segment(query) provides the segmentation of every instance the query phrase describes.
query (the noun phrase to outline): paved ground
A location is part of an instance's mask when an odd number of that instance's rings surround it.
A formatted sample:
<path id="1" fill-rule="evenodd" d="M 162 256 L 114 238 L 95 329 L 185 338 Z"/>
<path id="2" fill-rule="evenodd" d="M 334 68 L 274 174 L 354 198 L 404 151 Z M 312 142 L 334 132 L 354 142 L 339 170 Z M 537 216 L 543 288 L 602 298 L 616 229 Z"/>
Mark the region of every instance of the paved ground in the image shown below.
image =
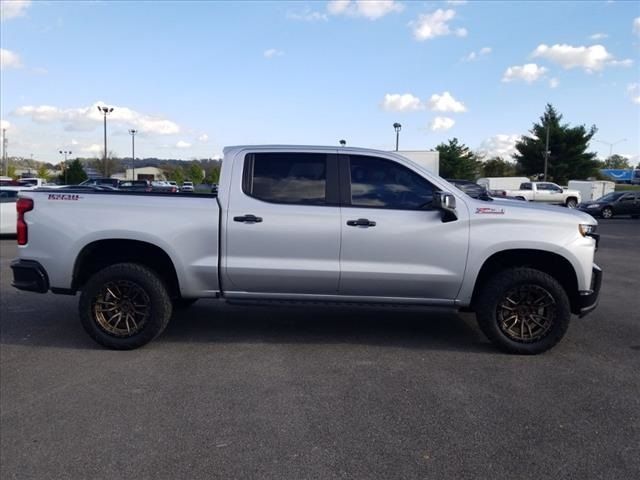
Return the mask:
<path id="1" fill-rule="evenodd" d="M 82 331 L 76 313 L 76 298 L 18 292 L 11 288 L 8 264 L 16 250 L 13 240 L 1 240 L 0 295 L 0 476 L 4 478 L 270 478 L 274 479 L 389 478 L 578 478 L 640 478 L 640 221 L 615 220 L 601 223 L 602 246 L 597 256 L 606 273 L 600 308 L 589 317 L 574 321 L 565 340 L 551 352 L 537 357 L 509 356 L 495 352 L 481 335 L 470 316 L 432 315 L 407 310 L 314 310 L 307 308 L 232 308 L 204 301 L 176 317 L 162 338 L 135 352 L 112 352 L 97 347 Z"/>

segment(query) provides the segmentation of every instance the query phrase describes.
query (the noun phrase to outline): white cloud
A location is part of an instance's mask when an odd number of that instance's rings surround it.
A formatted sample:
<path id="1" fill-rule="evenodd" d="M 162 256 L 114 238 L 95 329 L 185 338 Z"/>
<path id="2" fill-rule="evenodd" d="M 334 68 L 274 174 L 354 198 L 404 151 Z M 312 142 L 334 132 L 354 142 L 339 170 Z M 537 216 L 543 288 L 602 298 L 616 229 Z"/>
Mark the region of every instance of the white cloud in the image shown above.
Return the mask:
<path id="1" fill-rule="evenodd" d="M 276 49 L 272 48 L 264 51 L 263 56 L 264 54 L 264 57 L 269 59 L 277 56 L 281 56 L 285 54 L 284 53 L 283 51 Z"/>
<path id="2" fill-rule="evenodd" d="M 2 0 L 0 3 L 0 14 L 2 21 L 26 15 L 26 9 L 31 5 L 31 0 Z"/>
<path id="3" fill-rule="evenodd" d="M 609 35 L 605 33 L 601 33 L 599 32 L 589 36 L 590 39 L 593 40 L 599 40 L 608 38 Z"/>
<path id="4" fill-rule="evenodd" d="M 71 141 L 71 145 L 75 145 L 74 146 L 79 144 L 79 142 L 77 140 L 73 139 Z"/>
<path id="5" fill-rule="evenodd" d="M 327 21 L 329 16 L 325 13 L 310 10 L 309 8 L 303 9 L 305 10 L 297 11 L 287 12 L 287 18 L 291 20 L 312 22 L 319 21 Z"/>
<path id="6" fill-rule="evenodd" d="M 640 35 L 640 17 L 636 17 L 633 21 L 633 25 L 632 29 L 634 34 Z"/>
<path id="7" fill-rule="evenodd" d="M 424 109 L 419 98 L 409 93 L 404 94 L 386 94 L 381 105 L 383 109 L 387 111 L 400 112 L 414 111 Z"/>
<path id="8" fill-rule="evenodd" d="M 20 57 L 17 53 L 4 49 L 0 49 L 0 68 L 4 70 L 6 69 L 19 68 L 23 67 Z"/>
<path id="9" fill-rule="evenodd" d="M 205 133 L 198 136 L 197 140 L 204 143 L 208 141 L 209 138 L 207 134 Z"/>
<path id="10" fill-rule="evenodd" d="M 515 144 L 521 137 L 517 134 L 497 134 L 483 141 L 477 150 L 479 154 L 487 159 L 494 157 L 501 157 L 508 161 L 512 154 L 516 153 Z"/>
<path id="11" fill-rule="evenodd" d="M 627 86 L 627 93 L 631 99 L 632 103 L 640 104 L 640 84 L 638 83 L 632 83 Z"/>
<path id="12" fill-rule="evenodd" d="M 447 91 L 444 91 L 441 95 L 437 94 L 433 94 L 428 102 L 429 109 L 433 111 L 444 112 L 450 112 L 459 113 L 464 112 L 467 110 L 464 104 L 456 99 Z"/>
<path id="13" fill-rule="evenodd" d="M 3 129 L 10 129 L 11 127 L 11 123 L 5 120 L 0 120 L 0 128 Z"/>
<path id="14" fill-rule="evenodd" d="M 590 46 L 582 46 L 576 47 L 565 44 L 556 44 L 552 46 L 541 44 L 533 51 L 532 56 L 544 58 L 563 67 L 564 69 L 581 68 L 588 72 L 598 71 L 603 69 L 606 66 L 629 66 L 634 62 L 630 59 L 620 60 L 615 60 L 613 55 L 603 46 L 598 44 Z"/>
<path id="15" fill-rule="evenodd" d="M 546 74 L 547 70 L 545 67 L 541 67 L 536 64 L 531 63 L 520 66 L 512 66 L 507 68 L 503 75 L 502 82 L 510 82 L 516 80 L 521 80 L 527 83 L 532 83 L 540 79 Z"/>
<path id="16" fill-rule="evenodd" d="M 559 80 L 556 78 L 554 77 L 549 80 L 549 87 L 553 89 L 557 88 L 559 85 Z"/>
<path id="17" fill-rule="evenodd" d="M 176 149 L 177 148 L 182 148 L 182 149 L 191 147 L 191 144 L 185 141 L 181 140 L 175 144 Z"/>
<path id="18" fill-rule="evenodd" d="M 91 144 L 91 145 L 81 148 L 81 151 L 92 154 L 98 154 L 103 155 L 104 153 L 104 146 L 99 144 Z"/>
<path id="19" fill-rule="evenodd" d="M 90 131 L 96 128 L 103 120 L 103 114 L 96 108 L 100 105 L 105 105 L 101 100 L 87 107 L 69 108 L 60 108 L 48 105 L 32 106 L 23 106 L 18 108 L 13 112 L 15 115 L 29 117 L 36 123 L 42 123 L 63 122 L 66 131 Z M 128 127 L 135 127 L 141 132 L 162 135 L 176 134 L 180 132 L 180 126 L 174 122 L 160 117 L 143 114 L 129 108 L 113 105 L 114 110 L 108 117 L 108 121 Z"/>
<path id="20" fill-rule="evenodd" d="M 444 131 L 448 130 L 454 126 L 455 120 L 451 118 L 447 117 L 442 117 L 438 116 L 431 121 L 429 125 L 430 130 L 435 131 Z"/>
<path id="21" fill-rule="evenodd" d="M 468 32 L 465 28 L 458 28 L 454 30 L 450 28 L 449 23 L 455 17 L 456 13 L 453 9 L 444 10 L 438 9 L 430 14 L 420 14 L 417 20 L 408 23 L 413 29 L 414 38 L 419 41 L 422 41 L 440 36 L 455 35 L 462 37 L 466 36 Z"/>
<path id="22" fill-rule="evenodd" d="M 461 60 L 469 62 L 474 61 L 480 59 L 480 58 L 490 54 L 493 50 L 489 47 L 484 47 L 477 51 L 472 51 Z"/>
<path id="23" fill-rule="evenodd" d="M 447 0 L 446 2 L 447 4 L 456 5 L 463 5 L 468 3 L 468 1 L 466 0 Z"/>
<path id="24" fill-rule="evenodd" d="M 363 17 L 372 20 L 376 20 L 391 13 L 404 11 L 404 5 L 394 0 L 330 0 L 327 5 L 327 10 L 330 15 L 343 15 L 355 17 Z"/>

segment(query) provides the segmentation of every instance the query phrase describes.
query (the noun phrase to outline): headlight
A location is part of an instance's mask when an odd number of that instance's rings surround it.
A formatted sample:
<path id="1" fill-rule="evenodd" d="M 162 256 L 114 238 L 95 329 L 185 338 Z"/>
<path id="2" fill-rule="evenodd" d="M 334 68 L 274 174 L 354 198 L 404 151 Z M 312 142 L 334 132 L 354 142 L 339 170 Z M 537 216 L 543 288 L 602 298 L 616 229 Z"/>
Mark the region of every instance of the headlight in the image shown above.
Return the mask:
<path id="1" fill-rule="evenodd" d="M 597 226 L 598 225 L 584 224 L 579 224 L 579 230 L 581 234 L 583 237 L 590 236 L 596 232 Z"/>
<path id="2" fill-rule="evenodd" d="M 588 208 L 598 208 L 600 205 L 596 203 L 597 204 L 591 204 L 586 207 Z"/>

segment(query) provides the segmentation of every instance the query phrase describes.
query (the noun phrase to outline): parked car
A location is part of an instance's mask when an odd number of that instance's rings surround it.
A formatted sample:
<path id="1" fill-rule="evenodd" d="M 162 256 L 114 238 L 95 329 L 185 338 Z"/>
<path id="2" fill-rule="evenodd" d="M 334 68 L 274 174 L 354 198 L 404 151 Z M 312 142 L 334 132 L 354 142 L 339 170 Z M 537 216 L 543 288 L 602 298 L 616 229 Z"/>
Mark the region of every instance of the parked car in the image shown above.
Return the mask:
<path id="1" fill-rule="evenodd" d="M 109 186 L 114 188 L 118 188 L 120 184 L 121 180 L 113 178 L 105 177 L 95 178 L 88 179 L 81 183 L 82 186 L 86 185 Z"/>
<path id="2" fill-rule="evenodd" d="M 640 218 L 640 192 L 629 192 L 620 191 L 610 193 L 596 200 L 587 202 L 583 202 L 578 205 L 578 209 L 591 215 L 607 219 L 622 215 L 630 215 L 634 218 Z"/>
<path id="3" fill-rule="evenodd" d="M 581 193 L 577 190 L 571 190 L 563 188 L 554 183 L 548 182 L 523 182 L 518 190 L 506 190 L 506 195 L 512 197 L 522 199 L 533 202 L 537 202 L 551 204 L 564 205 L 569 208 L 575 208 L 581 200 Z"/>
<path id="4" fill-rule="evenodd" d="M 180 189 L 176 181 L 169 181 L 171 180 L 167 181 L 168 184 L 176 188 L 176 192 L 179 192 L 180 190 Z"/>
<path id="5" fill-rule="evenodd" d="M 147 180 L 134 180 L 130 181 L 124 181 L 120 182 L 118 189 L 123 191 L 140 192 L 151 192 L 152 190 L 151 182 Z"/>
<path id="6" fill-rule="evenodd" d="M 151 192 L 178 193 L 178 187 L 173 185 L 166 181 L 151 181 Z"/>
<path id="7" fill-rule="evenodd" d="M 572 313 L 582 316 L 596 308 L 602 276 L 600 268 L 593 263 L 597 240 L 597 220 L 581 211 L 496 199 L 490 202 L 472 199 L 442 179 L 396 153 L 344 147 L 338 160 L 335 147 L 242 146 L 225 148 L 218 195 L 156 195 L 140 198 L 123 191 L 77 195 L 55 194 L 58 190 L 21 191 L 18 203 L 18 258 L 12 264 L 15 288 L 29 291 L 79 295 L 79 316 L 84 329 L 96 342 L 113 349 L 129 349 L 142 346 L 158 336 L 168 324 L 174 306 L 186 305 L 201 297 L 250 305 L 259 301 L 407 305 L 473 310 L 483 332 L 498 347 L 511 353 L 536 354 L 555 346 L 568 329 Z"/>
<path id="8" fill-rule="evenodd" d="M 16 226 L 17 218 L 16 203 L 18 199 L 18 192 L 22 189 L 18 187 L 8 186 L 2 186 L 0 189 L 0 235 L 16 235 Z"/>
<path id="9" fill-rule="evenodd" d="M 184 181 L 182 185 L 181 190 L 183 192 L 194 192 L 194 186 L 192 182 L 188 181 Z"/>
<path id="10" fill-rule="evenodd" d="M 458 179 L 445 179 L 450 183 L 471 197 L 477 199 L 486 199 L 490 198 L 486 188 L 483 186 L 471 181 Z"/>

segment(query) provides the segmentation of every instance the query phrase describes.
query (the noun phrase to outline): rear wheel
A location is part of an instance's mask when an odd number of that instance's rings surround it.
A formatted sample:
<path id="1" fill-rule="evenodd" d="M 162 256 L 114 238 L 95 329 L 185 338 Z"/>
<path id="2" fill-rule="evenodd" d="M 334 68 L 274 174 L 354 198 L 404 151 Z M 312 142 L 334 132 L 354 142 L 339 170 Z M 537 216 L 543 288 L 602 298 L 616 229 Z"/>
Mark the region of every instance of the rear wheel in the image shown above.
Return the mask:
<path id="1" fill-rule="evenodd" d="M 132 349 L 145 345 L 163 332 L 168 323 L 172 313 L 172 305 L 166 289 L 162 281 L 155 272 L 139 264 L 123 263 L 107 267 L 93 275 L 83 288 L 79 304 L 79 311 L 82 325 L 88 334 L 98 343 L 108 348 L 121 350 Z"/>
<path id="2" fill-rule="evenodd" d="M 613 212 L 611 208 L 609 207 L 604 207 L 601 212 L 601 216 L 606 219 L 609 219 L 613 217 Z"/>
<path id="3" fill-rule="evenodd" d="M 566 201 L 566 207 L 571 208 L 576 208 L 577 204 L 577 199 L 573 198 L 568 198 Z"/>
<path id="4" fill-rule="evenodd" d="M 476 315 L 481 330 L 497 347 L 506 352 L 520 354 L 538 354 L 550 349 L 562 339 L 567 330 L 571 315 L 569 299 L 562 286 L 551 276 L 541 271 L 529 268 L 512 268 L 498 273 L 488 281 L 480 293 L 476 305 Z"/>

